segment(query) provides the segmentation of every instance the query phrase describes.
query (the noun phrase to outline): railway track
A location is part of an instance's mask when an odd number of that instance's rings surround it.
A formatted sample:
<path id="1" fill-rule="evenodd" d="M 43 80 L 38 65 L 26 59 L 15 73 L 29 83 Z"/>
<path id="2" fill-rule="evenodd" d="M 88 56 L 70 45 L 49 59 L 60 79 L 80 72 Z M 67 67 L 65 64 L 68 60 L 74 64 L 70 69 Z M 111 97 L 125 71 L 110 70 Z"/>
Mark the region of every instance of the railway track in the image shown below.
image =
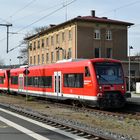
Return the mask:
<path id="1" fill-rule="evenodd" d="M 111 117 L 117 117 L 120 121 L 120 119 L 124 119 L 126 118 L 140 120 L 140 105 L 130 104 L 126 104 L 126 106 L 125 107 L 120 109 L 106 110 L 101 110 L 98 108 L 94 107 L 86 106 L 82 104 L 76 105 L 73 106 L 72 104 L 68 104 L 64 102 L 56 102 L 48 100 L 47 101 L 43 100 L 36 100 L 37 102 L 51 104 L 56 107 L 67 108 L 72 109 L 70 110 L 75 110 L 75 111 L 88 113 L 92 115 L 92 114 L 95 115 L 93 114 L 97 115 L 95 114 L 101 115 L 105 115 L 105 116 L 107 115 Z"/>
<path id="2" fill-rule="evenodd" d="M 51 115 L 35 111 L 32 110 L 31 107 L 22 107 L 22 105 L 9 103 L 10 104 L 1 103 L 0 106 L 12 111 L 16 112 L 23 115 L 27 116 L 31 118 L 53 126 L 57 127 L 66 131 L 70 131 L 72 133 L 76 133 L 74 134 L 79 135 L 89 139 L 107 140 L 111 139 L 112 140 L 122 140 L 126 139 L 129 140 L 133 140 L 134 138 L 128 135 L 122 135 L 110 132 L 111 131 L 105 131 L 101 129 L 91 127 L 87 125 L 88 126 L 84 126 L 80 124 L 76 121 L 69 120 L 64 118 L 61 119 Z M 135 112 L 135 113 L 128 110 L 124 113 L 123 114 L 123 110 L 111 111 L 107 111 L 99 110 L 96 108 L 91 108 L 83 106 L 84 107 L 72 106 L 68 104 L 60 103 L 55 103 L 47 100 L 36 100 L 36 98 L 32 99 L 34 100 L 40 104 L 44 104 L 52 106 L 55 108 L 63 108 L 73 110 L 76 112 L 84 113 L 92 117 L 99 116 L 99 117 L 104 119 L 105 117 L 112 119 L 113 121 L 115 117 L 116 120 L 122 121 L 127 118 L 138 120 L 136 123 L 138 124 L 136 125 L 140 125 L 140 116 Z M 11 98 L 16 98 L 15 96 L 11 96 Z M 20 99 L 23 100 L 23 98 Z"/>
<path id="3" fill-rule="evenodd" d="M 19 107 L 9 104 L 0 104 L 0 107 L 6 109 L 10 111 L 15 112 L 19 114 L 33 119 L 44 123 L 49 125 L 60 129 L 71 133 L 88 139 L 93 140 L 112 140 L 112 138 L 106 136 L 93 133 L 93 131 L 91 131 L 78 127 L 80 126 L 73 125 L 69 123 L 55 119 L 55 118 L 49 116 L 45 116 L 41 114 L 38 112 L 28 109 L 26 109 Z"/>

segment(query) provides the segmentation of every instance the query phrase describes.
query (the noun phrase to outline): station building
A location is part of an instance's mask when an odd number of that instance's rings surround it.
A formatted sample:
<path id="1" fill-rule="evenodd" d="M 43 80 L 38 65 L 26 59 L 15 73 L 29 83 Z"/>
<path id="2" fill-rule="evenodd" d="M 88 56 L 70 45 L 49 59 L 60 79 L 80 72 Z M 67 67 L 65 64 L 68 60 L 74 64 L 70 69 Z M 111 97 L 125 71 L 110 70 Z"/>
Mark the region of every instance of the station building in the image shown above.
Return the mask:
<path id="1" fill-rule="evenodd" d="M 123 62 L 126 76 L 128 76 L 128 54 L 127 50 L 128 46 L 128 28 L 134 24 L 132 23 L 131 23 L 123 21 L 113 20 L 106 17 L 96 17 L 95 12 L 93 9 L 90 16 L 79 16 L 57 25 L 51 25 L 46 29 L 45 30 L 35 34 L 24 39 L 28 42 L 28 64 L 31 65 L 38 65 L 55 63 L 59 60 L 68 59 L 74 59 L 85 58 L 83 59 L 92 58 L 100 58 L 98 57 L 107 58 L 111 58 L 120 60 Z M 136 65 L 134 70 L 138 70 L 135 74 L 139 74 L 140 72 L 137 64 L 133 64 Z"/>
<path id="2" fill-rule="evenodd" d="M 27 40 L 29 46 L 28 49 L 29 65 L 37 65 L 54 63 L 59 60 L 73 58 L 71 59 L 82 58 L 96 58 L 101 57 L 106 58 L 110 58 L 122 60 L 127 60 L 127 35 L 128 27 L 129 27 L 134 24 L 127 22 L 109 19 L 106 17 L 96 17 L 95 15 L 95 11 L 91 11 L 91 16 L 79 16 L 63 23 L 56 25 L 51 25 L 45 30 L 34 35 L 28 37 L 24 40 Z"/>

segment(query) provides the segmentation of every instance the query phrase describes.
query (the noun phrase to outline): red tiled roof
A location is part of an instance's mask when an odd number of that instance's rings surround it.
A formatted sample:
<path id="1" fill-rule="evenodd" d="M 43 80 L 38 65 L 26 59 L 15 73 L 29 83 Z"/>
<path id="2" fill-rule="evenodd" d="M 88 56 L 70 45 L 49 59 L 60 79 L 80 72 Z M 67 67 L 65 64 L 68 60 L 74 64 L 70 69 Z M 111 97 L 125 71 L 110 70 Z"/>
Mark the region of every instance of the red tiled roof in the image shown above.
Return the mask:
<path id="1" fill-rule="evenodd" d="M 102 18 L 98 17 L 89 16 L 85 16 L 81 17 L 79 16 L 76 18 L 75 19 L 81 20 L 94 22 L 107 23 L 116 24 L 130 26 L 135 24 L 127 22 L 122 21 L 109 19 L 106 17 L 100 17 Z"/>
<path id="2" fill-rule="evenodd" d="M 24 39 L 27 40 L 31 39 L 33 38 L 39 35 L 40 35 L 44 34 L 53 29 L 57 28 L 61 26 L 63 26 L 70 23 L 78 21 L 84 22 L 88 22 L 103 23 L 114 24 L 119 25 L 123 25 L 128 26 L 135 25 L 132 23 L 121 21 L 109 19 L 107 17 L 103 17 L 99 18 L 101 17 L 89 16 L 79 16 L 77 17 L 62 23 L 55 26 L 50 26 L 50 28 L 46 29 L 46 30 L 39 33 L 33 35 L 26 38 Z"/>

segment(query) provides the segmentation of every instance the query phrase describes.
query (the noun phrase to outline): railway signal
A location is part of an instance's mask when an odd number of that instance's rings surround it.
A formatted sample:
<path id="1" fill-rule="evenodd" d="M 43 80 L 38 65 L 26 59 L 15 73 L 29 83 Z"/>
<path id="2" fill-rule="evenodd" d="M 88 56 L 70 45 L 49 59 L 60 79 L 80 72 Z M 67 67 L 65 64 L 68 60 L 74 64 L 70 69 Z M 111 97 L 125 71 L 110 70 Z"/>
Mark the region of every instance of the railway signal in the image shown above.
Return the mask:
<path id="1" fill-rule="evenodd" d="M 23 70 L 24 75 L 27 75 L 31 72 L 27 69 L 29 68 L 25 68 L 24 72 Z"/>

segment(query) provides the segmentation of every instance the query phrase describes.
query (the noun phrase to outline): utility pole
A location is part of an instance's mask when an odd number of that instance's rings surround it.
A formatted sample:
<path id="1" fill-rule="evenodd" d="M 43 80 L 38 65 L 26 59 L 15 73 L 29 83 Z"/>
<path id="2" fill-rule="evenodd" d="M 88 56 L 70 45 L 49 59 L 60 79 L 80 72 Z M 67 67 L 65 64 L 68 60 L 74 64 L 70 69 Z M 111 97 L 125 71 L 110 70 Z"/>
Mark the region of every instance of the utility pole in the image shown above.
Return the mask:
<path id="1" fill-rule="evenodd" d="M 6 26 L 7 28 L 7 54 L 9 51 L 9 27 L 13 25 L 11 24 L 0 24 L 0 26 Z"/>
<path id="2" fill-rule="evenodd" d="M 131 61 L 131 56 L 130 53 L 132 48 L 133 50 L 133 47 L 131 46 L 129 46 L 129 64 L 128 68 L 129 74 L 129 92 L 131 92 L 131 65 L 130 67 Z"/>

